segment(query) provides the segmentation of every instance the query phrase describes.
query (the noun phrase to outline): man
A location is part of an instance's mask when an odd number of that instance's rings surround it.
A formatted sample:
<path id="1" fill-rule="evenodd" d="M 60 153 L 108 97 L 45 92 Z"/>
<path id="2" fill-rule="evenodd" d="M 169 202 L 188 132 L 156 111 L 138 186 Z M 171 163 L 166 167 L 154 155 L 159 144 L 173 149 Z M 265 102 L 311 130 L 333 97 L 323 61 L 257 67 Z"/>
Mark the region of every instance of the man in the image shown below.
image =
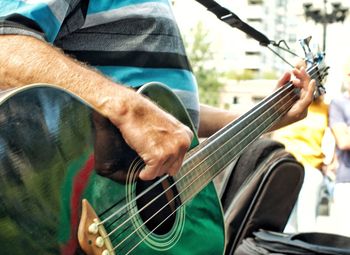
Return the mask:
<path id="1" fill-rule="evenodd" d="M 168 1 L 161 0 L 153 1 L 136 0 L 106 1 L 95 0 L 87 1 L 64 1 L 45 0 L 41 1 L 0 1 L 0 16 L 2 17 L 0 41 L 0 85 L 2 89 L 12 88 L 34 83 L 48 83 L 60 86 L 83 98 L 117 127 L 128 145 L 136 151 L 146 164 L 139 177 L 144 180 L 150 180 L 167 173 L 173 176 L 179 169 L 193 135 L 190 130 L 174 118 L 128 87 L 138 87 L 145 83 L 152 81 L 162 82 L 171 88 L 182 100 L 190 115 L 200 137 L 208 137 L 237 117 L 236 113 L 199 105 L 197 95 L 197 85 L 186 56 L 184 47 Z M 274 129 L 286 125 L 304 117 L 308 106 L 311 102 L 315 84 L 303 68 L 284 74 L 277 86 L 287 83 L 294 74 L 293 84 L 301 89 L 300 98 Z M 210 239 L 213 233 L 207 233 Z"/>
<path id="2" fill-rule="evenodd" d="M 128 1 L 111 1 L 70 1 L 53 1 L 3 1 L 0 12 L 2 17 L 0 42 L 1 84 L 2 89 L 21 86 L 39 82 L 59 85 L 82 97 L 116 125 L 129 145 L 142 157 L 146 164 L 145 170 L 141 173 L 140 178 L 147 180 L 166 173 L 175 174 L 179 168 L 192 137 L 190 130 L 172 117 L 160 110 L 151 103 L 123 85 L 137 87 L 149 81 L 161 81 L 171 87 L 183 100 L 192 117 L 200 136 L 209 136 L 230 121 L 236 118 L 237 114 L 203 106 L 198 117 L 199 108 L 196 90 L 196 83 L 185 55 L 185 51 L 171 11 L 171 6 L 163 1 L 135 1 L 131 6 Z M 311 102 L 314 84 L 309 82 L 309 77 L 303 69 L 292 71 L 296 78 L 292 83 L 302 88 L 300 99 L 278 125 L 282 126 L 304 117 L 306 108 Z M 285 84 L 290 78 L 290 73 L 286 73 L 277 85 Z M 98 67 L 99 71 L 83 64 L 82 61 Z M 70 57 L 51 45 L 61 47 Z"/>
<path id="3" fill-rule="evenodd" d="M 346 91 L 342 96 L 333 99 L 330 104 L 329 111 L 329 124 L 335 138 L 336 148 L 336 153 L 338 166 L 336 170 L 336 181 L 334 189 L 334 211 L 333 216 L 336 222 L 337 229 L 335 230 L 340 234 L 350 236 L 350 219 L 349 221 L 350 208 L 348 200 L 350 192 L 350 115 L 350 99 L 349 95 L 350 89 L 350 74 L 348 73 L 344 83 Z"/>

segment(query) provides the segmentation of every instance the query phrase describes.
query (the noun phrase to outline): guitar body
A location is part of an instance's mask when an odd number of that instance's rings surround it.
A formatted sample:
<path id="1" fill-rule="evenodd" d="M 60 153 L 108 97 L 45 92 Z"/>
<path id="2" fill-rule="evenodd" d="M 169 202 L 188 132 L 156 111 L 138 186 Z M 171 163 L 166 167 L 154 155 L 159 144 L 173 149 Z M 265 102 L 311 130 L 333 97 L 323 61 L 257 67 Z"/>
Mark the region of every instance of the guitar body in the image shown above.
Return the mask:
<path id="1" fill-rule="evenodd" d="M 134 161 L 137 156 L 125 143 L 117 129 L 87 104 L 74 95 L 51 85 L 34 85 L 1 94 L 0 101 L 0 234 L 1 254 L 84 254 L 80 247 L 77 236 L 81 212 L 82 199 L 87 199 L 101 220 L 106 220 L 104 225 L 116 254 L 222 254 L 224 250 L 224 227 L 221 208 L 212 182 L 208 185 L 192 199 L 183 205 L 179 195 L 182 192 L 172 187 L 173 179 L 169 178 L 139 199 L 135 199 L 156 182 L 139 182 L 135 176 L 142 166 L 138 161 Z M 158 84 L 149 84 L 141 87 L 140 92 L 150 98 L 185 124 L 192 127 L 191 121 L 181 103 L 169 90 Z M 172 188 L 156 201 L 151 200 L 171 186 Z M 196 137 L 193 142 L 193 148 L 198 143 Z"/>

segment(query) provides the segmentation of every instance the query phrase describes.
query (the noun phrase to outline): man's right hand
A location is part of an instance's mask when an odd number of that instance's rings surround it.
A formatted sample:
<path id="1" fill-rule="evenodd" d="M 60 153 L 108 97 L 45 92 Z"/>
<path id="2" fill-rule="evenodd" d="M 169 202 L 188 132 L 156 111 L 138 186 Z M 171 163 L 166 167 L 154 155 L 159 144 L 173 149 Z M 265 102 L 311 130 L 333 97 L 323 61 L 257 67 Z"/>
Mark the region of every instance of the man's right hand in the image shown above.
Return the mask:
<path id="1" fill-rule="evenodd" d="M 175 175 L 181 167 L 183 159 L 191 143 L 193 136 L 192 132 L 188 127 L 184 125 L 171 115 L 162 110 L 145 97 L 130 90 L 127 94 L 122 103 L 110 97 L 107 104 L 109 111 L 103 113 L 109 118 L 112 123 L 118 127 L 124 139 L 131 148 L 136 151 L 146 164 L 145 168 L 141 171 L 139 177 L 144 180 L 151 180 L 164 174 Z M 117 113 L 113 110 L 117 108 Z"/>

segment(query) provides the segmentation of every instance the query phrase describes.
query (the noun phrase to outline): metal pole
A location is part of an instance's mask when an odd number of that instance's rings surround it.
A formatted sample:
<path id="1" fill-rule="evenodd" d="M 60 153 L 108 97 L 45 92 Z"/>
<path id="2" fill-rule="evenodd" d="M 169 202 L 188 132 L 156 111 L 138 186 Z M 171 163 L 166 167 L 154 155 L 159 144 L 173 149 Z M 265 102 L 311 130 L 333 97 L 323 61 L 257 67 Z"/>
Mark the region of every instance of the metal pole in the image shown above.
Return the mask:
<path id="1" fill-rule="evenodd" d="M 327 14 L 328 16 L 327 11 L 327 0 L 324 0 L 324 13 L 322 18 L 323 28 L 323 52 L 327 51 L 326 50 L 326 44 L 327 28 L 328 19 Z"/>

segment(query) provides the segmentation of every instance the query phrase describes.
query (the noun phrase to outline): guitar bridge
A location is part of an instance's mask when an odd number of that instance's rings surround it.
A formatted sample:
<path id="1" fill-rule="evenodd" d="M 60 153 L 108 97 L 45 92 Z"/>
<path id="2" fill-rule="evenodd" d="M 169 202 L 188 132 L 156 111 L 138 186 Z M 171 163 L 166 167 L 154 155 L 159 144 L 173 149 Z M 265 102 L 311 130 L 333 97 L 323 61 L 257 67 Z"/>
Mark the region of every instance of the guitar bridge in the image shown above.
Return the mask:
<path id="1" fill-rule="evenodd" d="M 78 240 L 81 247 L 84 252 L 88 255 L 115 255 L 111 242 L 103 225 L 92 207 L 86 199 L 82 199 L 82 212 L 78 230 Z"/>

